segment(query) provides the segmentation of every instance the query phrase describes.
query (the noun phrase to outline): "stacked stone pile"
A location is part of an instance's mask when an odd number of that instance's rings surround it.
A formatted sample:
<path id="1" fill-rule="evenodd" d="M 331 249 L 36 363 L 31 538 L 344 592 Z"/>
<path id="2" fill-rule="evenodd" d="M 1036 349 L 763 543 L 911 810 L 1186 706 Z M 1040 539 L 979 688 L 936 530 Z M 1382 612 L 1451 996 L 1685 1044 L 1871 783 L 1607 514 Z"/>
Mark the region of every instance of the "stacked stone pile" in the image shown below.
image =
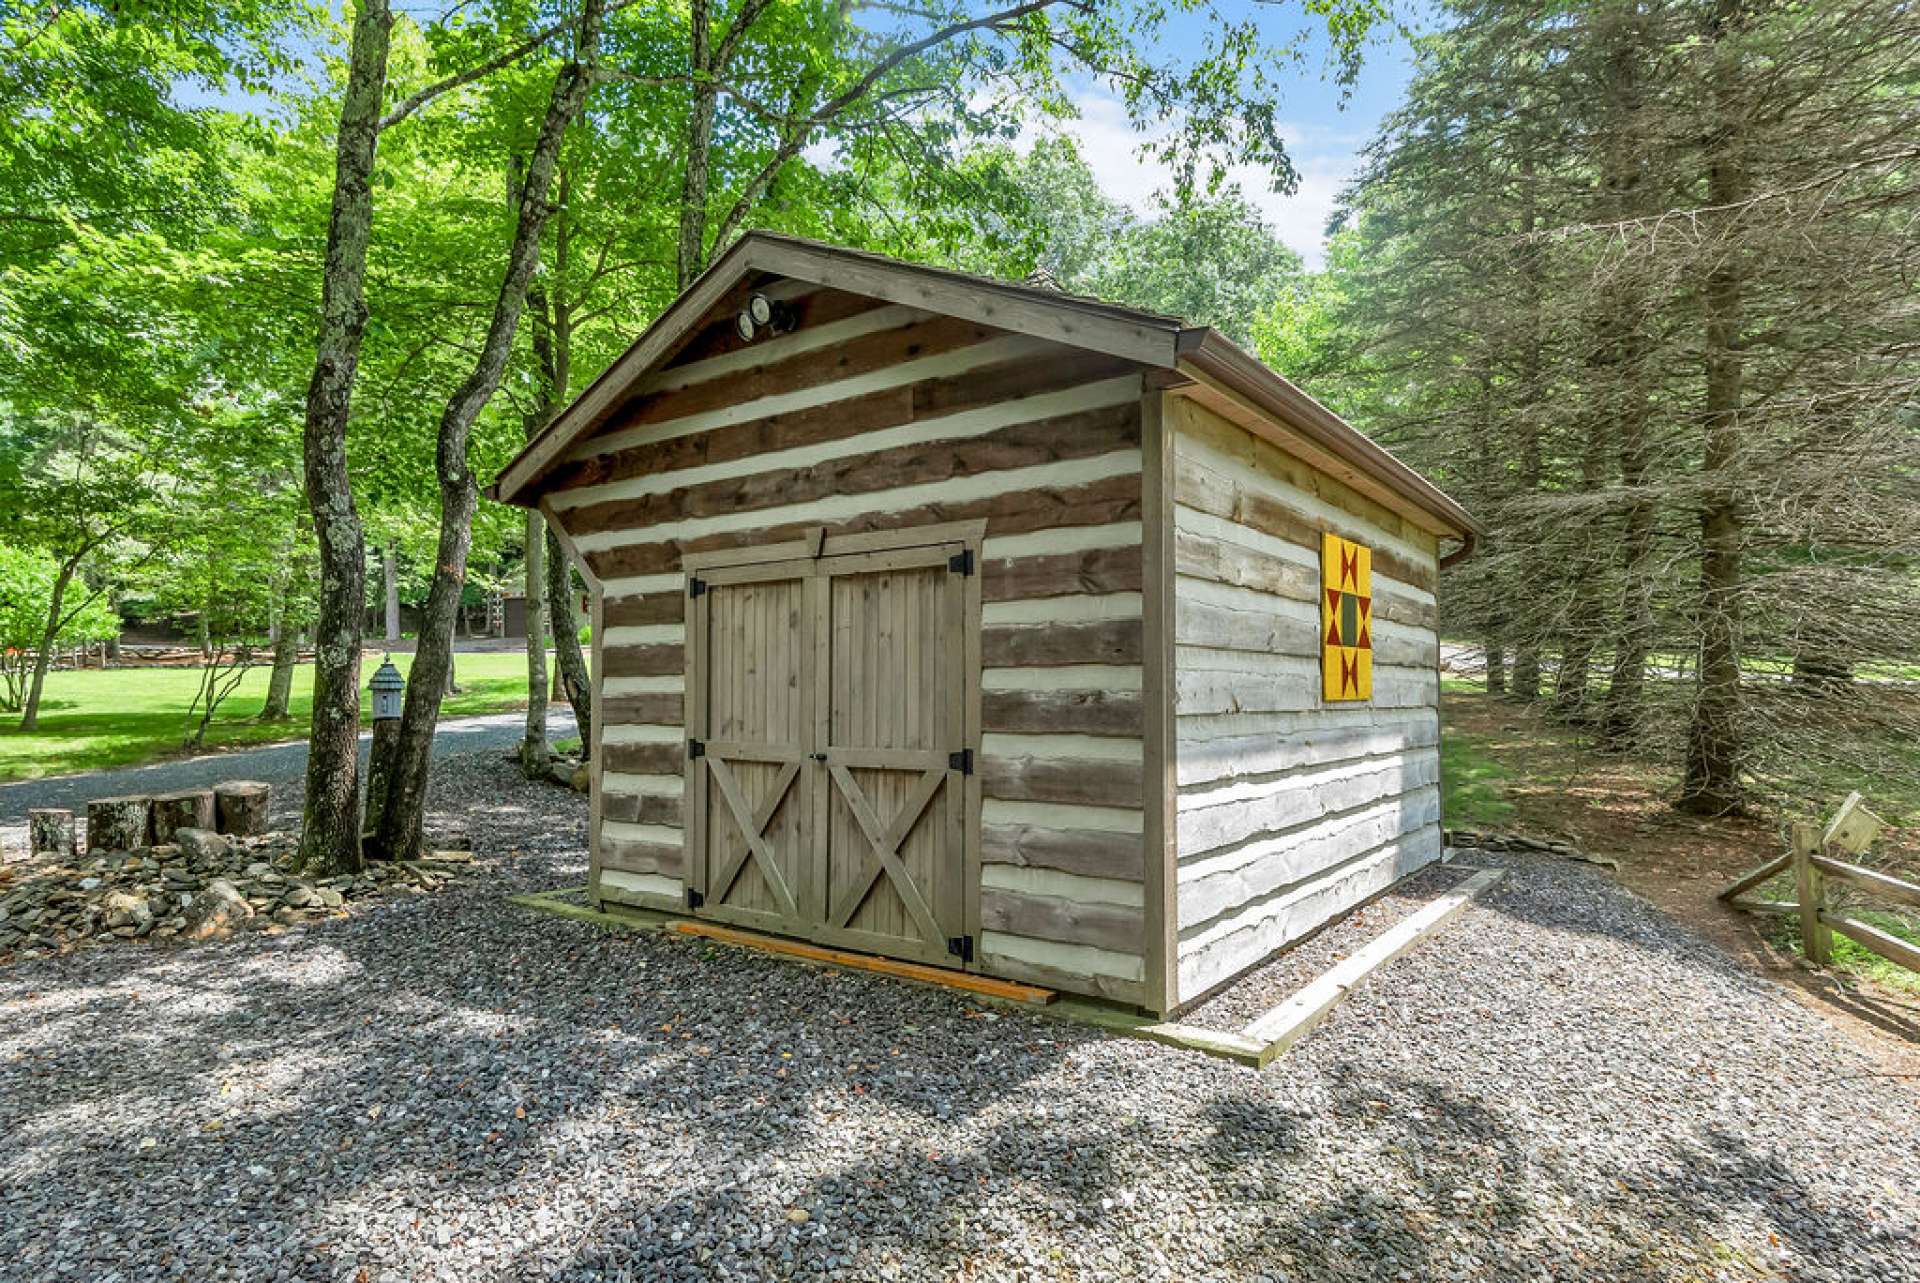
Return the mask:
<path id="1" fill-rule="evenodd" d="M 237 930 L 278 931 L 307 921 L 347 915 L 359 903 L 377 898 L 427 893 L 444 885 L 456 867 L 446 861 L 372 865 L 357 875 L 315 879 L 293 872 L 298 836 L 284 831 L 242 838 L 199 828 L 181 828 L 168 843 L 89 855 L 31 869 L 0 891 L 0 957 L 23 952 L 55 952 L 94 942 L 153 940 L 200 940 Z"/>

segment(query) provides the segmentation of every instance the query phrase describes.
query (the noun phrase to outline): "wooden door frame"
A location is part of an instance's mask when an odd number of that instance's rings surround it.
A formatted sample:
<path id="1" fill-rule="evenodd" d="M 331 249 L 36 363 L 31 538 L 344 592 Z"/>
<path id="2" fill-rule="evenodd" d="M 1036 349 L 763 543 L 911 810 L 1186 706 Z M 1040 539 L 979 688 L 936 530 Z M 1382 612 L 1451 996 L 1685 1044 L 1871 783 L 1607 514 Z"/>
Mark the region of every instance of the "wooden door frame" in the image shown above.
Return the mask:
<path id="1" fill-rule="evenodd" d="M 735 567 L 776 569 L 782 563 L 955 544 L 971 557 L 972 572 L 964 576 L 961 592 L 962 733 L 962 747 L 970 751 L 977 768 L 960 779 L 963 813 L 961 892 L 963 931 L 974 943 L 973 960 L 950 959 L 945 965 L 969 971 L 980 971 L 982 787 L 978 764 L 982 749 L 982 595 L 983 552 L 988 523 L 985 518 L 833 535 L 822 525 L 793 540 L 689 553 L 682 558 L 683 592 L 691 592 L 691 579 Z M 691 597 L 687 621 L 684 670 L 685 733 L 695 739 L 695 727 L 706 730 L 708 663 L 704 597 Z M 690 756 L 685 761 L 684 885 L 692 889 L 696 869 L 705 874 L 706 804 L 705 774 Z M 803 577 L 825 580 L 808 570 Z"/>
<path id="2" fill-rule="evenodd" d="M 974 553 L 977 566 L 986 532 L 987 518 L 880 530 L 830 534 L 825 526 L 818 526 L 799 537 L 777 542 L 688 553 L 682 559 L 683 573 L 689 578 L 694 571 L 736 565 L 828 557 L 867 552 L 880 552 L 946 543 L 963 544 Z"/>

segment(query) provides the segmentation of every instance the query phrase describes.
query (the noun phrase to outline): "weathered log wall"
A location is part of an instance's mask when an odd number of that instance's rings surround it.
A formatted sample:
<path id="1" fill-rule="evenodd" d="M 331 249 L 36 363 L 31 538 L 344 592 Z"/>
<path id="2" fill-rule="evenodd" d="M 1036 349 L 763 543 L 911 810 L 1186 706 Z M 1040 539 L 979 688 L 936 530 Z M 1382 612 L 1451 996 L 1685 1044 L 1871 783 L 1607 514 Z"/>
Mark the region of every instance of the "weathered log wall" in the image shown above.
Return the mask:
<path id="1" fill-rule="evenodd" d="M 596 434 L 572 449 L 544 487 L 553 510 L 604 592 L 594 658 L 601 682 L 593 866 L 595 893 L 608 900 L 660 907 L 681 903 L 686 554 L 775 543 L 823 526 L 830 535 L 985 518 L 982 554 L 981 964 L 994 973 L 1137 1001 L 1143 978 L 1141 381 L 1131 364 L 964 321 L 829 290 L 762 282 L 757 287 L 791 301 L 802 321 L 793 332 L 744 344 L 732 335 L 732 299 Z"/>
<path id="2" fill-rule="evenodd" d="M 1178 1003 L 1192 1000 L 1440 854 L 1436 604 L 1437 544 L 1433 536 L 1193 401 L 1171 397 L 1167 408 L 1174 439 L 1175 685 L 1176 700 Z M 1321 698 L 1319 609 L 1321 536 L 1327 529 L 1373 548 L 1374 694 L 1366 703 L 1326 703 Z"/>

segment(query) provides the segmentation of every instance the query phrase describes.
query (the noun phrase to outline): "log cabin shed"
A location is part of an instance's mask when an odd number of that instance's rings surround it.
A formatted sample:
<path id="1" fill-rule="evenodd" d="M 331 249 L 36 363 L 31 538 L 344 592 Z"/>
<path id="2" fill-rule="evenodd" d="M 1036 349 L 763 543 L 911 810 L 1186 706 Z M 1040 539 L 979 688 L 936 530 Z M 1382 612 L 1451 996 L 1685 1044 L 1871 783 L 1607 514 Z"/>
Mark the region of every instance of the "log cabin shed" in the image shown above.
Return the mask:
<path id="1" fill-rule="evenodd" d="M 752 232 L 734 245 L 499 475 L 490 496 L 545 511 L 594 588 L 590 895 L 596 902 L 666 910 L 822 944 L 1037 983 L 1167 1013 L 1182 1008 L 1441 854 L 1436 580 L 1441 562 L 1470 550 L 1478 527 L 1459 504 L 1217 332 L 1150 313 L 777 235 Z"/>

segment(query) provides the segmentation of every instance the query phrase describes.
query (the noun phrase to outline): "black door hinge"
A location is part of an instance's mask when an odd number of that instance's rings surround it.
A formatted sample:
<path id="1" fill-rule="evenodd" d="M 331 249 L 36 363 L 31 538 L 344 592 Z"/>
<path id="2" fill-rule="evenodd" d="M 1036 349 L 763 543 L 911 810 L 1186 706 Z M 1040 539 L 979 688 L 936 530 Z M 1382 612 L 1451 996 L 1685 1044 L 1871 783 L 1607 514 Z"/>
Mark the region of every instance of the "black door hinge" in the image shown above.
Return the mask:
<path id="1" fill-rule="evenodd" d="M 702 907 L 704 903 L 704 894 L 698 890 L 688 887 L 685 891 L 686 906 L 690 910 L 696 910 Z"/>
<path id="2" fill-rule="evenodd" d="M 964 962 L 972 962 L 974 958 L 974 940 L 970 934 L 947 938 L 947 949 L 950 954 L 959 958 Z"/>
<path id="3" fill-rule="evenodd" d="M 956 771 L 964 775 L 972 775 L 974 770 L 972 749 L 968 748 L 949 754 L 949 770 Z"/>
<path id="4" fill-rule="evenodd" d="M 696 576 L 690 578 L 688 584 L 689 596 L 694 599 L 706 593 L 708 585 L 706 581 Z"/>
<path id="5" fill-rule="evenodd" d="M 696 759 L 704 756 L 705 750 L 704 741 L 697 739 L 689 739 L 687 746 L 687 754 L 690 759 Z"/>
<path id="6" fill-rule="evenodd" d="M 948 564 L 950 572 L 957 573 L 963 576 L 969 576 L 973 574 L 975 564 L 972 549 L 965 549 L 949 557 Z"/>

